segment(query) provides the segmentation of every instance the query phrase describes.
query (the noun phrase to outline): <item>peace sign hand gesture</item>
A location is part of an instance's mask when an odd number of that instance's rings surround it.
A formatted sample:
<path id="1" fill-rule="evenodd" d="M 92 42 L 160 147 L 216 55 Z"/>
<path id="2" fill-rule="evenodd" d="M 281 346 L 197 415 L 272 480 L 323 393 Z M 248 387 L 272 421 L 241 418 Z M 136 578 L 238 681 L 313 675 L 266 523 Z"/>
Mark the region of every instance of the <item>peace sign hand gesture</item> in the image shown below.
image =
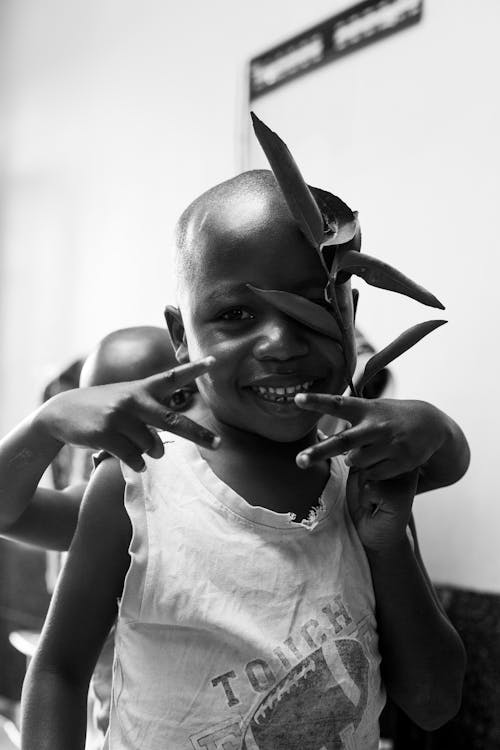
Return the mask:
<path id="1" fill-rule="evenodd" d="M 141 380 L 70 390 L 57 395 L 45 403 L 36 413 L 35 421 L 56 440 L 110 453 L 136 471 L 144 470 L 143 453 L 155 458 L 160 458 L 165 450 L 156 429 L 169 431 L 208 448 L 216 448 L 221 440 L 211 432 L 177 411 L 169 409 L 166 405 L 174 392 L 192 382 L 211 368 L 215 361 L 214 357 L 207 357 L 196 362 L 184 364 L 162 373 Z"/>
<path id="2" fill-rule="evenodd" d="M 448 418 L 438 409 L 425 401 L 390 399 L 367 399 L 308 393 L 297 395 L 295 399 L 299 407 L 336 417 L 350 424 L 348 428 L 301 452 L 297 457 L 297 464 L 304 469 L 313 462 L 344 453 L 347 465 L 363 471 L 365 479 L 376 480 L 389 479 L 423 466 L 439 451 L 447 436 Z"/>

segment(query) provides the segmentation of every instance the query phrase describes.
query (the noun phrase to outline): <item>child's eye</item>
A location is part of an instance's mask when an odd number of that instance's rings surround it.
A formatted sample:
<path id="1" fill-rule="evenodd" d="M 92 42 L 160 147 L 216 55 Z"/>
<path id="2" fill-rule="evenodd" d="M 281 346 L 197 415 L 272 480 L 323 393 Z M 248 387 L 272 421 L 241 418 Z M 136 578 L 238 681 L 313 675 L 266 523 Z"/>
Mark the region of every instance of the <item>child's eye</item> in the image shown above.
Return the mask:
<path id="1" fill-rule="evenodd" d="M 240 321 L 249 320 L 254 318 L 253 314 L 241 307 L 235 307 L 224 312 L 219 316 L 221 320 L 228 321 Z"/>

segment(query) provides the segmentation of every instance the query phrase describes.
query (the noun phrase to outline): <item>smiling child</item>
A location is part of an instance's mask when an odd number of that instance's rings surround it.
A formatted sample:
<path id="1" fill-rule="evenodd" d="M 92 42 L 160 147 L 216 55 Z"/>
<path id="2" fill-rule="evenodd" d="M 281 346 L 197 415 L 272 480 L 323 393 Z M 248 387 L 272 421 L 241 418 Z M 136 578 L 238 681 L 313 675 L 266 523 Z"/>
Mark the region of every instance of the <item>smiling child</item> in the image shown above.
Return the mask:
<path id="1" fill-rule="evenodd" d="M 83 748 L 85 743 L 85 704 L 90 675 L 110 625 L 117 620 L 112 706 L 106 747 L 116 750 L 179 750 L 196 748 L 318 750 L 339 748 L 377 750 L 378 722 L 386 691 L 418 724 L 431 729 L 441 724 L 458 709 L 464 666 L 462 643 L 439 607 L 406 532 L 415 491 L 456 481 L 466 469 L 468 457 L 464 436 L 451 419 L 428 403 L 336 398 L 349 382 L 341 336 L 327 337 L 289 316 L 257 290 L 275 290 L 320 303 L 323 298 L 324 270 L 297 227 L 270 171 L 248 172 L 213 188 L 190 204 L 179 221 L 176 248 L 178 308 L 168 308 L 165 315 L 180 364 L 211 356 L 216 362 L 197 379 L 199 394 L 195 421 L 222 438 L 216 452 L 167 433 L 164 457 L 146 460 L 146 471 L 138 473 L 111 458 L 100 463 L 88 488 L 66 567 L 51 605 L 38 654 L 32 662 L 24 694 L 23 749 Z M 321 411 L 348 419 L 353 426 L 325 450 L 317 428 Z M 360 494 L 359 472 L 349 471 L 340 452 L 347 451 L 372 484 Z M 352 307 L 344 306 L 349 335 L 353 336 Z M 351 299 L 348 281 L 343 298 Z"/>

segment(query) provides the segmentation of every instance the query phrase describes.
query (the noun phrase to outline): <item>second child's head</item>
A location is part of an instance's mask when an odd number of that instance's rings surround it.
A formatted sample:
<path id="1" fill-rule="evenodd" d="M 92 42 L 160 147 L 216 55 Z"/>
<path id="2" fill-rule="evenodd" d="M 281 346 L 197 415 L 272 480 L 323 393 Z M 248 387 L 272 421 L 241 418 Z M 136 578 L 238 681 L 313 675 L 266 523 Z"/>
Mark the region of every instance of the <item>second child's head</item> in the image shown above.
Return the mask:
<path id="1" fill-rule="evenodd" d="M 341 393 L 346 387 L 344 358 L 340 341 L 327 338 L 293 319 L 250 289 L 249 284 L 260 289 L 290 292 L 320 304 L 324 301 L 325 272 L 316 253 L 310 248 L 292 217 L 271 172 L 261 170 L 244 173 L 209 190 L 194 201 L 182 214 L 176 231 L 176 273 L 178 309 L 167 308 L 166 318 L 179 362 L 191 361 L 210 354 L 216 357 L 216 364 L 209 373 L 198 379 L 198 386 L 215 430 L 236 429 L 278 442 L 299 441 L 316 429 L 317 416 L 294 405 L 294 393 L 307 391 Z"/>

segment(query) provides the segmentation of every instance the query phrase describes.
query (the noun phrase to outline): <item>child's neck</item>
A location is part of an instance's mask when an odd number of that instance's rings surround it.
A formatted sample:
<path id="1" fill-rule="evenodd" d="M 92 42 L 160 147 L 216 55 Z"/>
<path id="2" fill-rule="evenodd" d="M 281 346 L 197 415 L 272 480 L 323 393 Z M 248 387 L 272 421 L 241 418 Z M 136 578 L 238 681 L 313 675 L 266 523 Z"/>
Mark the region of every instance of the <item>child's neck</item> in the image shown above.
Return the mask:
<path id="1" fill-rule="evenodd" d="M 296 514 L 298 520 L 307 516 L 310 508 L 316 505 L 329 476 L 329 466 L 327 462 L 321 462 L 306 470 L 300 469 L 294 460 L 299 452 L 317 441 L 316 429 L 299 441 L 291 443 L 281 443 L 263 438 L 256 439 L 256 435 L 234 428 L 224 429 L 224 435 L 219 449 L 215 451 L 199 448 L 201 454 L 217 476 L 252 505 L 259 506 L 281 513 L 292 512 Z"/>

